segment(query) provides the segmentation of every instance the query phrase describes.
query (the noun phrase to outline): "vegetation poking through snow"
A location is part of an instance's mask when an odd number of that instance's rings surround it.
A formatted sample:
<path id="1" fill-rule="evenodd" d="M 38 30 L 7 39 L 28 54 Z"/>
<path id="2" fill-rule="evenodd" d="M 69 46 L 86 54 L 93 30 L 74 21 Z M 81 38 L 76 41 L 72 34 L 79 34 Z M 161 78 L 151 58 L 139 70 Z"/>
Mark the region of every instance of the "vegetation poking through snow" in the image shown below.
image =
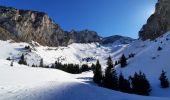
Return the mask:
<path id="1" fill-rule="evenodd" d="M 18 63 L 20 64 L 27 65 L 27 63 L 25 59 L 23 54 L 22 54 Z"/>
<path id="2" fill-rule="evenodd" d="M 159 46 L 157 50 L 160 51 L 162 50 L 162 47 Z"/>

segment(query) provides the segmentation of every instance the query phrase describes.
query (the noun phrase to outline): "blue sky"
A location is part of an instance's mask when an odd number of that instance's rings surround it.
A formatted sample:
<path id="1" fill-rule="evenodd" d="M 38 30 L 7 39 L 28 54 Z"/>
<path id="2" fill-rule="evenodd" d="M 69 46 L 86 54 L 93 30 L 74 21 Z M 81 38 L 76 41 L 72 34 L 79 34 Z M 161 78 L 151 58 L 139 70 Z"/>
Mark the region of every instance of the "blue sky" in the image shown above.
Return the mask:
<path id="1" fill-rule="evenodd" d="M 70 30 L 74 29 L 75 30 L 81 30 L 86 29 L 93 30 L 99 33 L 99 35 L 104 36 L 108 36 L 118 34 L 118 35 L 129 36 L 135 38 L 139 37 L 138 36 L 138 32 L 141 28 L 146 22 L 147 18 L 154 12 L 156 0 L 0 0 L 0 5 L 16 7 L 16 8 L 25 9 L 29 9 L 33 10 L 42 11 L 48 13 L 51 18 L 65 30 L 69 31 Z"/>

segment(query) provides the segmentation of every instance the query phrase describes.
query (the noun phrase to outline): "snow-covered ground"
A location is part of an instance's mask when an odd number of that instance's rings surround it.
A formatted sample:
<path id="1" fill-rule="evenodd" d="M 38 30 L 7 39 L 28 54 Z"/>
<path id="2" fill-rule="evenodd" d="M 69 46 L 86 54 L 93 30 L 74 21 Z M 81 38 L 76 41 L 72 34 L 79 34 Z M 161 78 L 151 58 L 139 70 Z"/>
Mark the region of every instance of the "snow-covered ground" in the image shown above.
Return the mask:
<path id="1" fill-rule="evenodd" d="M 40 59 L 43 58 L 44 64 L 49 65 L 57 61 L 64 63 L 69 63 L 80 64 L 80 65 L 85 63 L 91 65 L 91 64 L 96 62 L 97 59 L 99 59 L 104 66 L 107 58 L 109 55 L 113 57 L 114 58 L 120 57 L 123 50 L 127 48 L 130 45 L 126 44 L 118 44 L 117 41 L 115 46 L 115 44 L 105 45 L 101 45 L 98 43 L 81 44 L 75 43 L 72 44 L 67 47 L 52 47 L 42 46 L 37 43 L 33 42 L 29 44 L 27 43 L 16 43 L 9 41 L 1 41 L 0 39 L 0 49 L 4 51 L 5 52 L 0 52 L 0 58 L 5 59 L 9 57 L 12 58 L 14 58 L 17 63 L 19 57 L 23 54 L 25 55 L 25 58 L 27 62 L 30 66 L 33 64 L 38 66 L 40 62 Z M 30 52 L 23 47 L 27 46 L 29 45 L 32 49 L 31 52 Z"/>
<path id="2" fill-rule="evenodd" d="M 166 97 L 170 97 L 170 88 L 164 89 L 160 88 L 160 83 L 159 78 L 162 70 L 164 70 L 167 72 L 167 76 L 170 80 L 170 63 L 169 59 L 170 59 L 170 38 L 170 32 L 168 32 L 168 33 L 161 37 L 156 39 L 156 41 L 148 41 L 150 40 L 143 42 L 135 43 L 136 47 L 136 49 L 135 48 L 135 46 L 133 46 L 129 47 L 126 51 L 128 50 L 132 50 L 133 49 L 138 51 L 135 52 L 137 52 L 135 58 L 129 60 L 128 65 L 127 67 L 122 69 L 118 66 L 117 67 L 118 72 L 123 72 L 126 77 L 127 77 L 134 74 L 134 72 L 138 72 L 141 71 L 145 73 L 151 84 L 152 88 L 152 90 L 151 95 L 153 96 Z M 158 48 L 158 47 L 160 47 L 163 49 L 159 51 Z M 141 50 L 139 49 L 142 48 Z"/>
<path id="3" fill-rule="evenodd" d="M 0 71 L 0 100 L 111 100 L 115 99 L 118 100 L 149 100 L 169 100 L 169 98 L 149 97 L 140 96 L 128 94 L 123 93 L 110 90 L 99 87 L 94 84 L 82 80 L 88 80 L 87 75 L 88 77 L 90 72 L 89 72 L 78 75 L 74 75 L 66 73 L 56 69 L 39 68 L 35 68 L 24 66 L 19 65 L 15 62 L 13 67 L 10 66 L 10 61 L 0 60 L 1 64 Z"/>
<path id="4" fill-rule="evenodd" d="M 0 100 L 35 100 L 91 100 L 104 100 L 102 99 L 111 100 L 115 98 L 118 100 L 137 100 L 135 99 L 144 100 L 148 100 L 152 99 L 157 100 L 166 100 L 170 99 L 170 88 L 164 89 L 160 88 L 160 84 L 158 79 L 162 70 L 165 70 L 169 79 L 170 79 L 170 42 L 170 33 L 168 33 L 163 36 L 159 38 L 155 41 L 146 41 L 136 40 L 129 44 L 122 44 L 116 43 L 105 45 L 101 45 L 97 43 L 85 44 L 79 44 L 75 43 L 70 45 L 67 47 L 45 47 L 33 42 L 29 44 L 27 43 L 15 43 L 11 41 L 0 41 L 0 60 L 1 64 L 0 71 Z M 44 60 L 44 64 L 48 65 L 54 63 L 55 61 L 59 61 L 63 63 L 75 63 L 79 64 L 88 63 L 88 64 L 95 63 L 97 58 L 98 60 L 99 58 L 104 70 L 105 66 L 106 58 L 110 55 L 114 60 L 118 60 L 123 53 L 127 56 L 131 53 L 135 53 L 135 57 L 128 60 L 128 66 L 122 69 L 118 66 L 116 66 L 118 74 L 121 71 L 127 79 L 131 75 L 140 70 L 145 73 L 151 84 L 152 88 L 151 96 L 147 97 L 133 95 L 117 92 L 110 90 L 101 88 L 95 85 L 92 81 L 93 72 L 88 72 L 80 74 L 74 75 L 70 74 L 54 69 L 38 68 L 34 68 L 26 66 L 21 66 L 14 62 L 14 67 L 10 67 L 10 62 L 5 59 L 9 57 L 13 59 L 17 62 L 19 57 L 24 54 L 27 61 L 30 66 L 33 64 L 38 65 L 41 58 Z M 28 45 L 32 48 L 31 52 L 23 48 Z M 163 49 L 160 51 L 157 50 L 159 46 Z M 85 61 L 90 58 L 89 62 Z"/>

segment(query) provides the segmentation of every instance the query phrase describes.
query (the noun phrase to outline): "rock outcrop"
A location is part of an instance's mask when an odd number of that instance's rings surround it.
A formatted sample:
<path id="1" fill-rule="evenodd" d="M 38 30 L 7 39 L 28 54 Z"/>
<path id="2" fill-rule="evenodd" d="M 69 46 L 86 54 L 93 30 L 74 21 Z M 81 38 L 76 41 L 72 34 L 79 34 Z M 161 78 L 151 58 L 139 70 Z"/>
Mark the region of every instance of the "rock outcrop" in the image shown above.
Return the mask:
<path id="1" fill-rule="evenodd" d="M 111 36 L 103 38 L 101 43 L 104 44 L 110 44 L 116 42 L 123 44 L 127 44 L 132 42 L 135 40 L 129 37 L 122 36 L 118 35 L 114 35 L 112 36 Z"/>
<path id="2" fill-rule="evenodd" d="M 75 32 L 77 31 L 67 32 L 63 31 L 58 24 L 54 23 L 54 22 L 46 13 L 42 12 L 33 11 L 29 10 L 21 10 L 10 7 L 6 7 L 0 6 L 0 39 L 6 40 L 8 39 L 12 39 L 16 41 L 20 41 L 27 42 L 34 41 L 40 43 L 41 45 L 54 46 L 67 46 L 67 45 L 75 42 L 78 43 L 83 43 L 96 42 L 100 41 L 100 37 L 98 36 L 96 32 L 90 31 L 86 31 L 88 30 L 83 31 Z"/>
<path id="3" fill-rule="evenodd" d="M 139 38 L 143 39 L 141 40 L 145 40 L 149 39 L 153 40 L 158 37 L 167 32 L 168 31 L 170 31 L 170 0 L 158 0 L 158 3 L 156 5 L 155 13 L 151 15 L 149 19 L 147 20 L 147 24 L 143 26 L 144 27 L 140 30 L 139 34 Z"/>

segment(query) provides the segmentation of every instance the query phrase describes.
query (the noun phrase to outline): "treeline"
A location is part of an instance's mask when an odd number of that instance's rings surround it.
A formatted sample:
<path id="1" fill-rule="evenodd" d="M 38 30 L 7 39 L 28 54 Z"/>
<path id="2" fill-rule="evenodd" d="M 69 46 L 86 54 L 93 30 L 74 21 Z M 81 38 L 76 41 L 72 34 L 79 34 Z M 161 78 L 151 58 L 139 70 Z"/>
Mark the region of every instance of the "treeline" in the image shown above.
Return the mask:
<path id="1" fill-rule="evenodd" d="M 50 66 L 46 65 L 44 65 L 43 59 L 40 59 L 40 61 L 39 66 L 33 64 L 32 67 L 36 67 L 51 68 L 57 69 L 73 74 L 78 74 L 83 72 L 92 70 L 92 67 L 90 67 L 86 64 L 81 65 L 81 66 L 77 64 L 63 64 L 59 62 L 56 61 L 55 63 Z M 24 55 L 22 54 L 19 61 L 17 62 L 20 64 L 29 66 L 26 61 Z M 11 66 L 13 66 L 13 62 L 11 62 Z"/>
<path id="2" fill-rule="evenodd" d="M 56 61 L 51 67 L 52 68 L 58 69 L 66 72 L 74 74 L 78 74 L 83 72 L 91 70 L 91 68 L 86 64 L 81 65 L 81 66 L 77 64 L 63 64 L 59 62 Z"/>
<path id="3" fill-rule="evenodd" d="M 118 76 L 115 69 L 115 65 L 112 60 L 111 57 L 108 57 L 107 62 L 107 68 L 106 68 L 103 76 L 101 67 L 102 68 L 98 59 L 95 65 L 93 65 L 94 67 L 93 73 L 94 73 L 93 81 L 98 84 L 98 85 L 106 88 L 123 92 L 135 94 L 142 95 L 146 95 L 146 96 L 150 94 L 151 90 L 152 90 L 151 87 L 150 83 L 146 77 L 146 75 L 140 71 L 139 72 L 134 74 L 133 76 L 129 76 L 129 78 L 128 79 L 124 78 L 123 73 L 120 73 Z M 162 88 L 166 88 L 169 87 L 169 83 L 167 77 L 166 78 L 166 73 L 167 72 L 163 71 L 162 72 L 159 79 L 160 80 L 160 84 Z"/>

